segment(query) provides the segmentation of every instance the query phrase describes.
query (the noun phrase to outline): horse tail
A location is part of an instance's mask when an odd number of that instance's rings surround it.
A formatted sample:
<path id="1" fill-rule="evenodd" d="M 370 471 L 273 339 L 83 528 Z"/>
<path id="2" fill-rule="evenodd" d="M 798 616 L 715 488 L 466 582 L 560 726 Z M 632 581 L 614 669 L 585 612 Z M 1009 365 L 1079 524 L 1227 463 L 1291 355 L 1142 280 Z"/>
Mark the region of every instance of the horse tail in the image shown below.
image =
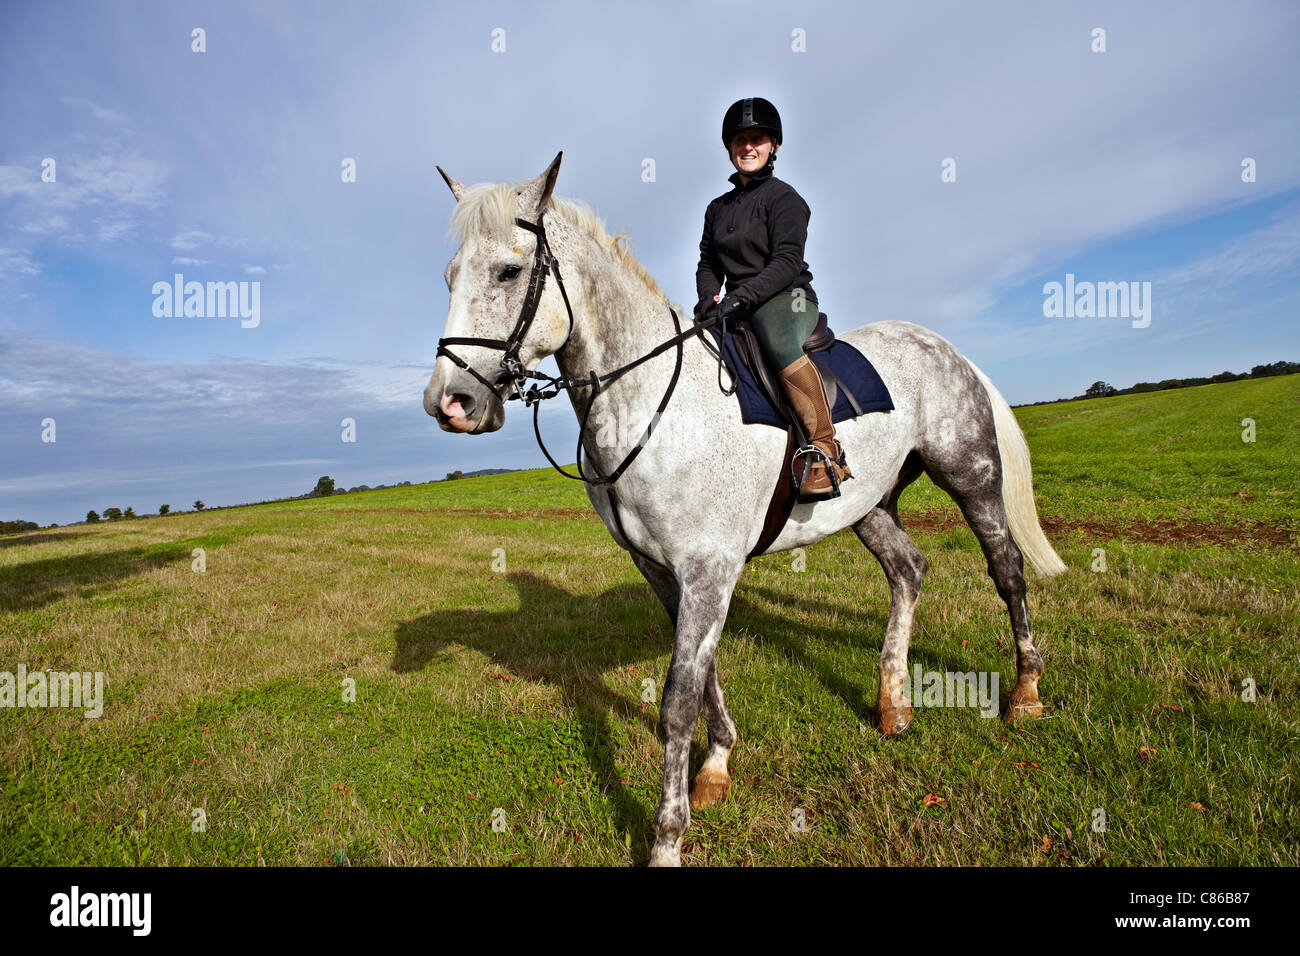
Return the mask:
<path id="1" fill-rule="evenodd" d="M 1034 498 L 1029 448 L 1011 407 L 985 374 L 967 359 L 988 395 L 992 407 L 997 441 L 1002 468 L 1002 496 L 1013 540 L 1038 573 L 1047 577 L 1053 577 L 1065 571 L 1067 567 L 1054 549 L 1040 526 Z"/>

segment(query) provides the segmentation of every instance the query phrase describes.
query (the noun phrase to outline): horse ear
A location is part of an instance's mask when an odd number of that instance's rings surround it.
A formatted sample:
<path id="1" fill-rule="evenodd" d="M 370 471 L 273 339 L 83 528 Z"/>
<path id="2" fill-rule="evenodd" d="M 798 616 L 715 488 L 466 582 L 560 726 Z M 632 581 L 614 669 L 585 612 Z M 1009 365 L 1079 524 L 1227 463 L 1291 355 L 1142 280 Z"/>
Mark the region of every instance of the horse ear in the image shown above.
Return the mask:
<path id="1" fill-rule="evenodd" d="M 557 154 L 545 173 L 546 182 L 543 194 L 538 203 L 537 209 L 539 213 L 546 207 L 551 199 L 560 168 L 563 153 L 561 149 Z"/>
<path id="2" fill-rule="evenodd" d="M 544 211 L 551 199 L 559 170 L 563 154 L 561 150 L 542 174 L 530 183 L 523 189 L 519 190 L 524 211 L 529 213 L 534 218 Z"/>
<path id="3" fill-rule="evenodd" d="M 461 184 L 452 178 L 438 166 L 437 170 L 441 175 L 451 190 L 457 202 L 460 201 L 465 191 L 465 187 Z"/>

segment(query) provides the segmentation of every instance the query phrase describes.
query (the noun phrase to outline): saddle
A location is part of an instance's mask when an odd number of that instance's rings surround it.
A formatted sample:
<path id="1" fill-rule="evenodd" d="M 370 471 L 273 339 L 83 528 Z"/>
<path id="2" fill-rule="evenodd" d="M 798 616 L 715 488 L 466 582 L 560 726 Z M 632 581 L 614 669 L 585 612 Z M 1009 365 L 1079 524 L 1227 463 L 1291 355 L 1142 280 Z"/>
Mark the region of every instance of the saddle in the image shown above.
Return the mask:
<path id="1" fill-rule="evenodd" d="M 756 335 L 747 318 L 730 325 L 738 355 L 764 395 L 802 442 L 807 443 L 801 423 L 790 408 L 777 376 L 765 360 Z M 835 335 L 829 327 L 826 314 L 819 312 L 816 326 L 802 346 L 805 353 L 817 368 L 826 391 L 828 408 L 834 409 L 839 395 L 843 394 L 852 411 L 853 417 L 863 414 L 862 404 L 850 388 L 830 365 L 827 356 L 836 341 Z"/>

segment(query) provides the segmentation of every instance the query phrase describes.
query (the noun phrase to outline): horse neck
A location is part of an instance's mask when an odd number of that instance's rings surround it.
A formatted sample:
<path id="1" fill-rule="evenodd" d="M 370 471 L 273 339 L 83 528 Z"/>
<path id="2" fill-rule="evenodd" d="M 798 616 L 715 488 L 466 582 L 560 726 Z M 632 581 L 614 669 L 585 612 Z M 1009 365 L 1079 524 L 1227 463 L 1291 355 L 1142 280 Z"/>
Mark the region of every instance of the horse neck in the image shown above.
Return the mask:
<path id="1" fill-rule="evenodd" d="M 651 290 L 612 252 L 604 248 L 594 239 L 570 230 L 573 240 L 565 245 L 572 250 L 561 267 L 570 284 L 568 290 L 573 312 L 573 329 L 567 343 L 555 356 L 562 375 L 567 378 L 586 377 L 592 373 L 605 374 L 634 361 L 676 334 L 669 303 Z M 647 374 L 660 363 L 653 360 L 621 377 L 616 384 L 619 404 L 632 412 L 644 405 L 657 403 L 668 381 L 661 375 Z M 579 389 L 568 393 L 581 420 L 590 400 L 591 389 Z M 689 319 L 681 327 L 689 327 Z"/>

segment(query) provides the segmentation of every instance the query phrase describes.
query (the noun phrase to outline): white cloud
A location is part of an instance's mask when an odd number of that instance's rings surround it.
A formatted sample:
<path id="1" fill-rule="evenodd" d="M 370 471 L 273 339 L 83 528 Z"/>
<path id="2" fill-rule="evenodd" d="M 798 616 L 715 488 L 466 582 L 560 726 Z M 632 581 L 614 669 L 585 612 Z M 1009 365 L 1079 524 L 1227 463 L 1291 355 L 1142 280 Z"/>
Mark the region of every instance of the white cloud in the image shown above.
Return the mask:
<path id="1" fill-rule="evenodd" d="M 6 219 L 16 224 L 16 233 L 40 239 L 57 238 L 67 245 L 81 242 L 91 233 L 99 243 L 114 243 L 137 234 L 142 221 L 158 213 L 166 194 L 167 167 L 154 159 L 135 153 L 102 146 L 100 154 L 87 157 L 84 151 L 53 150 L 55 180 L 47 183 L 41 179 L 41 156 L 27 165 L 0 166 L 0 197 L 13 203 Z"/>
<path id="2" fill-rule="evenodd" d="M 25 222 L 19 227 L 22 232 L 39 236 L 43 236 L 62 233 L 66 231 L 68 226 L 68 220 L 66 216 L 60 215 L 51 215 L 41 219 Z"/>
<path id="3" fill-rule="evenodd" d="M 115 125 L 125 124 L 129 119 L 126 115 L 114 109 L 102 107 L 88 99 L 79 97 L 63 97 L 61 101 L 67 105 L 88 110 L 97 119 L 103 122 Z"/>
<path id="4" fill-rule="evenodd" d="M 25 251 L 6 247 L 0 247 L 0 277 L 7 278 L 28 277 L 37 276 L 40 272 L 39 267 Z"/>
<path id="5" fill-rule="evenodd" d="M 193 250 L 202 245 L 209 244 L 214 240 L 214 236 L 202 231 L 194 230 L 178 233 L 170 242 L 170 246 L 174 249 L 185 251 Z"/>
<path id="6" fill-rule="evenodd" d="M 1294 287 L 1278 290 L 1273 283 L 1300 277 L 1300 203 L 1286 206 L 1264 225 L 1223 242 L 1213 250 L 1177 266 L 1131 278 L 1151 281 L 1152 320 L 1148 329 L 1133 329 L 1128 319 L 1071 319 L 1047 320 L 1036 314 L 1030 322 L 1000 321 L 994 318 L 968 326 L 963 333 L 963 348 L 973 355 L 994 357 L 997 361 L 1065 356 L 1104 346 L 1129 354 L 1141 349 L 1155 354 L 1175 343 L 1230 329 L 1238 329 L 1272 315 L 1293 313 L 1300 294 Z"/>
<path id="7" fill-rule="evenodd" d="M 1249 279 L 1300 274 L 1300 203 L 1285 207 L 1265 226 L 1230 240 L 1211 253 L 1159 274 L 1153 278 L 1161 288 L 1169 289 L 1184 286 L 1200 291 L 1210 288 L 1223 288 Z"/>
<path id="8" fill-rule="evenodd" d="M 54 184 L 42 183 L 40 176 L 40 165 L 37 163 L 30 167 L 17 165 L 0 165 L 0 199 L 35 199 L 42 187 L 49 187 Z"/>
<path id="9" fill-rule="evenodd" d="M 118 219 L 114 220 L 102 220 L 97 223 L 97 231 L 96 236 L 98 241 L 106 243 L 114 242 L 134 235 L 136 230 L 136 223 L 129 219 Z"/>

